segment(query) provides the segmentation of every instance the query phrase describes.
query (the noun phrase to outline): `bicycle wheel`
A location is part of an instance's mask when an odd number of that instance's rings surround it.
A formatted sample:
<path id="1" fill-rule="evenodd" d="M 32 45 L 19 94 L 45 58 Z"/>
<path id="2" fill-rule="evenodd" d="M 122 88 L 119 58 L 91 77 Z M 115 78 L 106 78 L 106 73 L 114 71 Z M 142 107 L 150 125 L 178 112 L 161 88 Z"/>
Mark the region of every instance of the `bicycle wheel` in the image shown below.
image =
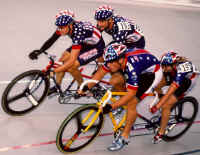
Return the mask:
<path id="1" fill-rule="evenodd" d="M 8 114 L 15 116 L 22 115 L 23 115 L 31 111 L 40 105 L 40 104 L 44 99 L 47 95 L 50 84 L 49 79 L 45 76 L 43 72 L 39 70 L 30 70 L 19 75 L 10 82 L 3 93 L 2 98 L 2 102 L 1 102 L 3 110 Z"/>
<path id="2" fill-rule="evenodd" d="M 87 131 L 88 132 L 83 132 L 83 130 L 87 127 L 98 110 L 98 108 L 96 105 L 92 104 L 93 105 L 85 105 L 79 108 L 73 112 L 64 120 L 59 129 L 57 134 L 56 141 L 57 148 L 63 153 L 70 153 L 78 151 L 82 149 L 92 142 L 98 135 L 100 132 L 103 125 L 104 119 L 104 117 L 102 113 L 100 113 L 95 121 L 92 125 Z"/>
<path id="3" fill-rule="evenodd" d="M 185 134 L 192 125 L 197 114 L 198 110 L 198 101 L 193 97 L 186 97 L 176 103 L 174 107 L 172 108 L 168 125 L 166 131 L 167 132 L 165 136 L 162 138 L 166 141 L 173 141 Z"/>

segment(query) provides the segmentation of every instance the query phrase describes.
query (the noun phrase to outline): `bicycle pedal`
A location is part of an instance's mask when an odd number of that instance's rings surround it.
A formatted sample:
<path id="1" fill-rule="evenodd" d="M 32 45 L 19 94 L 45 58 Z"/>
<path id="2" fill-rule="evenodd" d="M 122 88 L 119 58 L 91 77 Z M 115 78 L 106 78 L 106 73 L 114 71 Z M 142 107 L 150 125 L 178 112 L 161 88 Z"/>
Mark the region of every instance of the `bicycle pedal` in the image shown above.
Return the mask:
<path id="1" fill-rule="evenodd" d="M 167 128 L 165 132 L 165 135 L 167 135 L 176 125 L 177 124 L 173 124 Z"/>

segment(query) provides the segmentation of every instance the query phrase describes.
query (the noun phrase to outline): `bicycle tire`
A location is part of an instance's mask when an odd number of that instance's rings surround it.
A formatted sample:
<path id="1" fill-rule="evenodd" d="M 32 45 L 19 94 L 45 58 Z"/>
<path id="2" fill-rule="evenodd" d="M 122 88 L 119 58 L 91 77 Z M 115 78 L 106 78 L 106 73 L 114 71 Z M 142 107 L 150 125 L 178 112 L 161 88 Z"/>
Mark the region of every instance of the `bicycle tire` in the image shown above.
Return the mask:
<path id="1" fill-rule="evenodd" d="M 92 104 L 90 105 L 85 105 L 80 107 L 70 114 L 62 123 L 57 133 L 56 142 L 57 147 L 59 151 L 66 154 L 66 153 L 70 153 L 79 151 L 84 148 L 94 140 L 99 134 L 103 126 L 104 118 L 104 116 L 101 112 L 99 115 L 97 119 L 88 131 L 84 133 L 83 132 L 84 136 L 80 137 L 83 129 L 85 129 L 88 125 L 90 121 L 84 122 L 87 124 L 85 125 L 80 122 L 83 120 L 81 116 L 83 115 L 87 115 L 89 111 L 94 110 L 95 112 L 93 116 L 95 115 L 95 114 L 98 110 L 98 108 L 96 104 Z M 90 133 L 88 133 L 92 131 L 94 131 L 94 132 L 91 136 Z M 84 142 L 81 144 L 79 144 L 79 142 Z M 90 117 L 91 120 L 94 117 Z M 74 132 L 73 134 L 71 133 Z M 67 134 L 66 136 L 64 135 Z M 85 142 L 83 141 L 86 140 Z"/>
<path id="2" fill-rule="evenodd" d="M 173 124 L 175 127 L 170 131 L 169 129 L 169 132 L 163 137 L 163 141 L 164 140 L 167 142 L 173 141 L 179 138 L 185 134 L 189 129 L 192 125 L 195 119 L 198 112 L 198 102 L 194 97 L 188 96 L 177 102 L 173 107 L 171 111 L 170 117 L 167 129 L 170 127 L 173 127 Z M 188 116 L 188 112 L 191 112 L 192 110 L 192 114 Z M 174 122 L 175 120 L 175 124 Z"/>
<path id="3" fill-rule="evenodd" d="M 24 115 L 30 112 L 36 108 L 40 105 L 47 95 L 50 86 L 50 82 L 48 78 L 46 77 L 42 71 L 38 70 L 31 70 L 23 73 L 14 78 L 7 86 L 3 93 L 2 97 L 2 101 L 1 104 L 4 111 L 8 114 L 13 116 L 17 116 Z M 29 100 L 28 102 L 31 104 L 27 104 L 27 98 L 26 94 L 32 95 L 37 102 L 38 104 L 37 105 L 33 105 Z M 30 87 L 29 87 L 33 81 L 34 78 L 35 82 L 31 89 Z M 21 101 L 24 100 L 26 101 Z"/>

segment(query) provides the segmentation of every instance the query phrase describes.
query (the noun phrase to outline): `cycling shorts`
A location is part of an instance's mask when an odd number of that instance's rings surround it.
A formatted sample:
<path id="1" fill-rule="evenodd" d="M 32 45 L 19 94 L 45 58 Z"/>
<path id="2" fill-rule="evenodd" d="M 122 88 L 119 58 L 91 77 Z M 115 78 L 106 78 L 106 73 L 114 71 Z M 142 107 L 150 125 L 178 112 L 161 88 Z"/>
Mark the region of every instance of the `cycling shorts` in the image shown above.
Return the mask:
<path id="1" fill-rule="evenodd" d="M 103 55 L 103 52 L 105 47 L 105 43 L 103 39 L 101 38 L 99 42 L 95 45 L 82 44 L 81 47 L 80 54 L 79 52 L 78 60 L 80 64 L 80 66 L 88 64 L 90 62 L 95 60 Z M 66 51 L 71 52 L 72 47 L 73 46 L 69 47 Z"/>
<path id="2" fill-rule="evenodd" d="M 138 89 L 136 95 L 136 97 L 140 100 L 141 100 L 143 95 L 149 88 L 153 83 L 155 79 L 155 73 L 144 73 L 140 75 L 139 79 L 140 79 L 138 83 Z"/>
<path id="3" fill-rule="evenodd" d="M 181 97 L 185 95 L 185 91 L 186 93 L 187 91 L 190 87 L 192 83 L 192 80 L 187 78 L 185 78 L 177 89 L 174 93 L 174 94 L 177 98 Z"/>

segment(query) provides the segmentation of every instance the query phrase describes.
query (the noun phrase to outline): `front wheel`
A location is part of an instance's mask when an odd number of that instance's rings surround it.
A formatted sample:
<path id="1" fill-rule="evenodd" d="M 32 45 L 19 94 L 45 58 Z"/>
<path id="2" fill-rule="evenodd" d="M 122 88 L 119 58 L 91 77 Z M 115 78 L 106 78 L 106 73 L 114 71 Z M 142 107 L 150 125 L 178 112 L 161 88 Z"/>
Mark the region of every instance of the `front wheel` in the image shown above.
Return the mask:
<path id="1" fill-rule="evenodd" d="M 43 72 L 39 70 L 30 70 L 19 75 L 10 82 L 4 91 L 2 96 L 2 100 L 1 104 L 3 109 L 6 113 L 14 116 L 23 115 L 33 110 L 40 105 L 40 104 L 44 99 L 47 95 L 50 84 L 49 79 L 45 76 Z"/>
<path id="2" fill-rule="evenodd" d="M 82 149 L 92 142 L 98 135 L 100 132 L 103 125 L 104 117 L 102 113 L 98 114 L 96 119 L 94 123 L 93 122 L 91 126 L 85 133 L 84 131 L 88 126 L 93 119 L 95 115 L 96 115 L 98 111 L 98 107 L 96 105 L 92 104 L 90 105 L 85 105 L 79 108 L 70 114 L 62 123 L 58 131 L 56 139 L 56 144 L 58 149 L 63 153 L 70 153 L 78 151 Z"/>
<path id="3" fill-rule="evenodd" d="M 166 141 L 173 141 L 185 134 L 192 125 L 197 114 L 198 110 L 198 101 L 193 97 L 186 97 L 176 103 L 172 109 L 171 112 L 168 125 L 166 131 L 166 135 L 162 138 Z"/>

